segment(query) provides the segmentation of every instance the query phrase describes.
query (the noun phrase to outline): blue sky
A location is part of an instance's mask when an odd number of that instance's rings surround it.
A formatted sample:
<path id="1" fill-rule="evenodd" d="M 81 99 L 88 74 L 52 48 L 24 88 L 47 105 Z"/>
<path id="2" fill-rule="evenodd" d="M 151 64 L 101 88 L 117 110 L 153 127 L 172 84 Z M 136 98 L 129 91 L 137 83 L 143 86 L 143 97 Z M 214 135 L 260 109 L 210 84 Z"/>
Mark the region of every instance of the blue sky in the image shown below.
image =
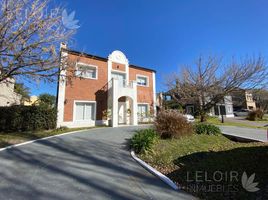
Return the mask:
<path id="1" fill-rule="evenodd" d="M 120 50 L 124 52 L 128 58 L 131 64 L 152 68 L 157 70 L 157 91 L 164 90 L 164 76 L 172 72 L 178 72 L 179 67 L 185 64 L 191 64 L 196 60 L 199 55 L 217 55 L 222 56 L 226 59 L 230 59 L 232 56 L 241 57 L 261 53 L 266 59 L 268 56 L 268 1 L 262 0 L 191 0 L 115 0 L 55 0 L 55 2 L 66 6 L 68 13 L 72 11 L 76 11 L 75 19 L 78 19 L 80 27 L 74 37 L 74 43 L 71 47 L 72 49 L 84 51 L 88 53 L 106 57 L 114 50 Z M 32 87 L 32 94 L 37 95 L 44 92 L 56 94 L 56 84 L 40 84 L 37 86 Z"/>

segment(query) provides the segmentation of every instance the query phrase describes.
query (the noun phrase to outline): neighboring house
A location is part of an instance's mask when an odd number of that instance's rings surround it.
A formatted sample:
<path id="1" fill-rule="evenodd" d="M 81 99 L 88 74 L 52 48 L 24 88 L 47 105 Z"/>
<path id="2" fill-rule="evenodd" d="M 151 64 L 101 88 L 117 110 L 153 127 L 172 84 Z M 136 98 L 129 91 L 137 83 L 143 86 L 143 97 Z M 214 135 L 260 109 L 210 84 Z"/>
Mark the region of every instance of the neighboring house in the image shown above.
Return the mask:
<path id="1" fill-rule="evenodd" d="M 4 106 L 19 105 L 21 102 L 22 95 L 18 94 L 15 92 L 14 91 L 15 80 L 13 79 L 7 79 L 7 80 L 0 83 L 0 106 Z"/>
<path id="2" fill-rule="evenodd" d="M 229 117 L 234 117 L 233 109 L 233 105 L 232 96 L 225 96 L 222 101 L 216 104 L 217 105 L 213 107 L 215 108 L 212 108 L 210 113 L 208 113 L 212 116 L 220 116 L 222 115 L 228 118 Z"/>
<path id="3" fill-rule="evenodd" d="M 30 96 L 30 98 L 24 101 L 23 104 L 23 105 L 28 106 L 37 105 L 38 103 L 38 97 L 36 96 Z"/>
<path id="4" fill-rule="evenodd" d="M 222 115 L 228 118 L 230 117 L 234 117 L 233 108 L 232 97 L 230 96 L 225 96 L 222 101 L 218 103 L 212 108 L 211 109 L 209 113 L 208 111 L 208 115 L 213 116 L 220 116 Z M 195 108 L 194 104 L 187 104 L 186 106 L 185 104 L 186 113 L 189 114 L 195 115 L 196 111 L 196 106 Z"/>
<path id="5" fill-rule="evenodd" d="M 159 93 L 157 93 L 156 96 L 156 107 L 157 113 L 159 113 L 163 106 L 163 93 L 161 92 Z"/>
<path id="6" fill-rule="evenodd" d="M 162 106 L 165 109 L 177 109 L 182 110 L 182 105 L 177 102 L 172 96 L 169 92 L 164 92 L 162 96 L 163 96 L 162 101 L 163 99 Z"/>
<path id="7" fill-rule="evenodd" d="M 181 105 L 173 99 L 169 92 L 163 92 L 165 93 L 160 93 L 161 95 L 157 98 L 162 102 L 157 104 L 161 105 L 161 108 L 168 109 L 177 109 L 181 110 L 183 108 L 185 113 L 187 114 L 196 115 L 197 109 L 195 104 L 193 103 L 195 102 L 189 102 L 183 105 Z M 211 116 L 219 116 L 223 115 L 226 117 L 234 117 L 233 110 L 232 96 L 225 96 L 222 101 L 218 103 L 212 108 L 208 114 Z"/>
<path id="8" fill-rule="evenodd" d="M 125 55 L 120 51 L 114 51 L 106 58 L 92 55 L 67 49 L 63 43 L 61 46 L 61 56 L 66 57 L 76 65 L 74 66 L 67 66 L 66 70 L 62 70 L 58 86 L 57 103 L 58 115 L 57 122 L 57 126 L 78 127 L 85 127 L 106 124 L 116 127 L 121 124 L 137 125 L 138 121 L 145 122 L 149 121 L 152 116 L 156 114 L 155 70 L 141 67 L 135 65 L 131 65 Z M 64 78 L 73 70 L 75 70 L 75 76 L 71 80 Z"/>
<path id="9" fill-rule="evenodd" d="M 234 110 L 246 109 L 251 110 L 256 110 L 256 104 L 253 98 L 252 92 L 247 90 L 241 89 L 237 89 L 231 93 L 233 100 L 233 104 Z"/>

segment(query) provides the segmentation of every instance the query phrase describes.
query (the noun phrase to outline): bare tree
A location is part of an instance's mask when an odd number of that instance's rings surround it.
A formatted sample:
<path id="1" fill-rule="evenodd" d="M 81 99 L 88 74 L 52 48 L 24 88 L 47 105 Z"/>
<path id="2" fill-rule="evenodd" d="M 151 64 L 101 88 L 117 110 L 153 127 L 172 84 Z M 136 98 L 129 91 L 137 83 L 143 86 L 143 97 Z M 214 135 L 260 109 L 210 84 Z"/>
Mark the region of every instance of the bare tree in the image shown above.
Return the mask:
<path id="1" fill-rule="evenodd" d="M 60 52 L 58 51 L 60 42 L 66 42 L 74 34 L 75 30 L 64 26 L 62 18 L 63 8 L 59 7 L 52 7 L 48 0 L 1 0 L 0 7 L 0 82 L 9 80 L 10 78 L 34 80 L 38 80 L 43 79 L 49 81 L 55 80 L 59 72 L 60 58 Z"/>
<path id="2" fill-rule="evenodd" d="M 262 110 L 266 113 L 268 110 L 268 91 L 264 89 L 260 89 L 256 90 L 256 89 L 252 91 L 253 93 L 254 101 L 255 99 L 256 105 L 257 107 Z"/>
<path id="3" fill-rule="evenodd" d="M 247 58 L 239 62 L 235 61 L 234 59 L 229 63 L 223 63 L 222 60 L 217 57 L 209 57 L 205 59 L 201 57 L 198 59 L 194 66 L 188 66 L 184 67 L 181 73 L 175 73 L 167 78 L 167 84 L 169 92 L 176 101 L 182 104 L 191 103 L 196 105 L 198 113 L 201 117 L 202 122 L 206 120 L 206 115 L 217 103 L 221 102 L 226 95 L 238 88 L 244 88 L 251 89 L 257 87 L 261 87 L 266 84 L 268 75 L 266 63 L 260 55 L 259 57 Z"/>

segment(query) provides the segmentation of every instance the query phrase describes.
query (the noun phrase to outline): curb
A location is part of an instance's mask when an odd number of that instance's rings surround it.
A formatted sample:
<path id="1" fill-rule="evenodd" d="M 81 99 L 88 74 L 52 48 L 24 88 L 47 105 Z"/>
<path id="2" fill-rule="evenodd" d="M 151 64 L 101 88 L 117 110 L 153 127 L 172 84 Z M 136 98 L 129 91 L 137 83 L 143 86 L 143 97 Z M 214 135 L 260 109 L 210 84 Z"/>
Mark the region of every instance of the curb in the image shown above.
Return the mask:
<path id="1" fill-rule="evenodd" d="M 21 146 L 33 143 L 40 141 L 45 140 L 52 138 L 59 137 L 66 135 L 72 134 L 74 133 L 81 132 L 89 130 L 103 128 L 101 127 L 97 128 L 99 127 L 95 128 L 81 130 L 73 131 L 60 134 L 56 135 L 54 135 L 38 139 L 34 140 L 30 140 L 25 142 L 12 145 L 6 147 L 0 148 L 0 152 L 5 150 Z"/>
<path id="2" fill-rule="evenodd" d="M 265 143 L 268 142 L 268 141 L 263 140 L 259 139 L 256 139 L 247 137 L 239 136 L 241 135 L 230 134 L 224 131 L 222 131 L 222 134 L 228 137 L 228 136 L 231 137 L 232 137 L 245 140 L 250 141 L 257 142 L 261 142 Z"/>
<path id="3" fill-rule="evenodd" d="M 151 173 L 156 176 L 171 187 L 175 190 L 179 190 L 179 187 L 170 179 L 166 176 L 164 175 L 163 174 L 152 167 L 136 156 L 134 151 L 132 149 L 130 153 L 132 157 L 136 162 L 137 162 L 143 167 Z"/>

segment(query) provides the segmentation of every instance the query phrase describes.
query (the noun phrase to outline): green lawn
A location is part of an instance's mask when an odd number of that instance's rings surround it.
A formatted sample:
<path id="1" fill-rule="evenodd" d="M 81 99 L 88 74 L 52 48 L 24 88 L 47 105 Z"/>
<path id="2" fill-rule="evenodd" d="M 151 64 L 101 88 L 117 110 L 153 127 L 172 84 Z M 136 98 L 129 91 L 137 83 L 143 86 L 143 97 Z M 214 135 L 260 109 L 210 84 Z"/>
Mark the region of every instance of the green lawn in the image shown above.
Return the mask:
<path id="1" fill-rule="evenodd" d="M 258 119 L 255 121 L 260 122 L 268 122 L 268 116 L 264 116 L 263 119 Z"/>
<path id="2" fill-rule="evenodd" d="M 24 142 L 31 140 L 39 139 L 42 138 L 46 137 L 60 134 L 73 131 L 84 130 L 93 128 L 95 127 L 89 127 L 85 128 L 67 128 L 51 130 L 43 131 L 29 132 L 31 131 L 25 132 L 14 132 L 6 133 L 0 132 L 0 148 L 7 146 Z"/>
<path id="3" fill-rule="evenodd" d="M 159 140 L 153 147 L 152 151 L 146 153 L 139 156 L 148 163 L 165 174 L 178 184 L 185 190 L 197 196 L 202 199 L 254 199 L 258 198 L 263 199 L 268 199 L 267 183 L 268 177 L 268 145 L 263 143 L 242 143 L 234 142 L 221 135 L 216 136 L 210 135 L 198 135 L 194 134 L 194 135 L 179 139 L 167 140 Z M 261 190 L 257 192 L 253 193 L 248 192 L 243 189 L 241 185 L 241 177 L 244 170 L 249 175 L 256 173 L 255 182 L 259 182 L 258 186 Z M 213 176 L 216 171 L 229 174 L 232 170 L 238 173 L 238 181 L 231 181 L 229 180 L 217 182 L 213 180 Z M 215 187 L 215 185 L 220 185 L 220 191 L 216 192 L 208 192 L 209 188 Z M 203 182 L 196 181 L 196 172 L 201 173 L 201 179 Z M 197 184 L 202 189 L 198 190 L 196 189 Z M 205 178 L 207 172 L 207 182 Z M 188 182 L 187 179 L 187 173 L 188 175 Z M 195 192 L 193 188 L 197 190 Z"/>
<path id="4" fill-rule="evenodd" d="M 220 123 L 222 122 L 218 119 L 220 118 L 213 117 L 209 117 L 207 120 L 207 122 L 215 125 L 228 126 L 235 126 L 248 128 L 252 128 L 265 129 L 266 131 L 267 127 L 260 126 L 256 126 L 244 123 L 234 122 L 228 122 Z M 201 120 L 197 119 L 197 123 L 198 122 Z M 258 122 L 262 122 L 264 121 L 260 121 Z M 257 122 L 259 121 L 254 121 Z"/>

